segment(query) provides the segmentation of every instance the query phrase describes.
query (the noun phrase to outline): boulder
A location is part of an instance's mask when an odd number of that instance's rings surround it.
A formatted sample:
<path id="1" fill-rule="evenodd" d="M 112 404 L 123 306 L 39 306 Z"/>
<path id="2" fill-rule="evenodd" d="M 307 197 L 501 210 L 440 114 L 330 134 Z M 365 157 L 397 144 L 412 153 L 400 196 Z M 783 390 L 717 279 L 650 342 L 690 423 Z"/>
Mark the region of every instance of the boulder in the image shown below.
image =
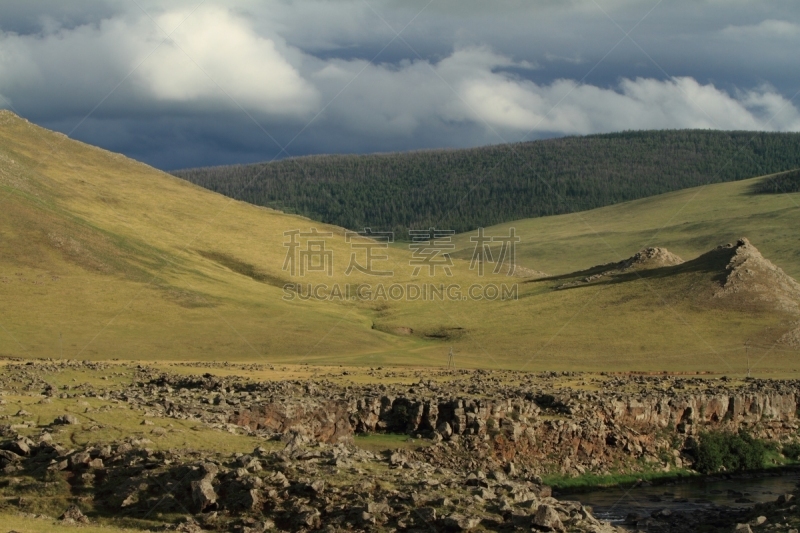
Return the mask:
<path id="1" fill-rule="evenodd" d="M 54 419 L 52 425 L 75 425 L 80 424 L 79 419 L 75 416 L 71 414 L 64 414 Z"/>
<path id="2" fill-rule="evenodd" d="M 550 505 L 546 504 L 541 504 L 538 508 L 532 522 L 533 527 L 546 531 L 564 531 L 564 527 L 556 509 Z"/>
<path id="3" fill-rule="evenodd" d="M 216 504 L 218 498 L 213 486 L 213 481 L 218 471 L 218 467 L 212 463 L 205 463 L 202 467 L 204 474 L 202 478 L 191 483 L 192 499 L 196 509 L 200 512 L 203 512 L 212 509 Z"/>
<path id="4" fill-rule="evenodd" d="M 90 463 L 91 459 L 91 455 L 86 452 L 80 452 L 72 455 L 69 459 L 70 467 L 75 468 Z"/>
<path id="5" fill-rule="evenodd" d="M 15 463 L 21 460 L 21 457 L 15 453 L 11 451 L 5 450 L 0 450 L 0 466 L 5 466 L 11 463 Z"/>
<path id="6" fill-rule="evenodd" d="M 442 524 L 448 531 L 469 531 L 473 530 L 479 526 L 481 522 L 481 518 L 477 517 L 467 516 L 458 513 L 454 513 L 440 520 Z"/>
<path id="7" fill-rule="evenodd" d="M 81 511 L 76 505 L 71 505 L 65 510 L 59 518 L 62 522 L 69 523 L 88 523 L 88 519 Z"/>
<path id="8" fill-rule="evenodd" d="M 216 504 L 217 499 L 217 495 L 213 487 L 212 480 L 214 478 L 203 478 L 203 479 L 191 482 L 192 498 L 196 509 L 200 512 L 206 511 Z"/>

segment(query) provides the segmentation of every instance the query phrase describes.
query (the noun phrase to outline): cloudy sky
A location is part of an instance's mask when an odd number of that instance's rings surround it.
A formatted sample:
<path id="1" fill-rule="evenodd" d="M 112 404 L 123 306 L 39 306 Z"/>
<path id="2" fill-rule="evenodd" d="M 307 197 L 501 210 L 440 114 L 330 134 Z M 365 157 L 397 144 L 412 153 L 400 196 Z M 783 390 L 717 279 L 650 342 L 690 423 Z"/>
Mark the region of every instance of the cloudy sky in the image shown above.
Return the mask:
<path id="1" fill-rule="evenodd" d="M 318 153 L 369 152 L 469 146 L 628 129 L 698 128 L 800 131 L 800 3 L 795 0 L 288 0 L 271 1 L 157 0 L 11 0 L 0 3 L 0 107 L 9 108 L 34 122 L 165 169 L 255 161 Z"/>

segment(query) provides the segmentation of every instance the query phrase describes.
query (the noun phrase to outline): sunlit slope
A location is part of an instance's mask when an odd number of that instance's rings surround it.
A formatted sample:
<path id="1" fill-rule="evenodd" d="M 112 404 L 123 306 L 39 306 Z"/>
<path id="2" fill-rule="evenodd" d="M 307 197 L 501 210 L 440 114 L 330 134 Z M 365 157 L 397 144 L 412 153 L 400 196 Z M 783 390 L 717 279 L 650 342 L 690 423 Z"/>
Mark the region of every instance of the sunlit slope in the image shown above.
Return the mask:
<path id="1" fill-rule="evenodd" d="M 2 111 L 0 115 L 0 355 L 34 357 L 126 358 L 160 360 L 222 360 L 369 365 L 445 365 L 452 346 L 457 366 L 552 369 L 717 371 L 744 374 L 749 354 L 757 372 L 800 369 L 796 348 L 781 341 L 800 319 L 792 309 L 715 296 L 726 270 L 725 261 L 701 254 L 744 235 L 771 261 L 797 277 L 797 195 L 749 195 L 748 182 L 717 185 L 572 215 L 513 223 L 522 239 L 516 254 L 521 265 L 558 276 L 535 281 L 529 276 L 479 275 L 468 267 L 472 252 L 468 234 L 456 237 L 459 246 L 451 276 L 412 272 L 409 244 L 396 244 L 376 268 L 396 273 L 381 279 L 356 272 L 344 275 L 353 250 L 342 229 L 228 199 L 128 159 L 67 139 Z M 458 287 L 458 297 L 408 301 L 374 297 L 365 301 L 283 299 L 285 282 L 330 286 L 432 284 Z M 331 232 L 325 243 L 334 263 L 331 275 L 317 271 L 300 278 L 283 270 L 287 230 Z M 665 246 L 688 262 L 645 272 L 614 274 L 583 284 L 590 266 L 627 258 L 647 244 Z M 469 287 L 475 284 L 516 286 L 518 299 L 507 301 L 466 298 Z M 487 234 L 508 234 L 508 225 L 487 230 Z"/>
<path id="2" fill-rule="evenodd" d="M 519 300 L 508 302 L 483 302 L 482 313 L 462 302 L 442 302 L 439 307 L 419 303 L 397 309 L 378 320 L 378 326 L 385 330 L 422 328 L 444 314 L 461 328 L 455 331 L 451 342 L 461 364 L 480 364 L 532 370 L 560 369 L 571 370 L 711 371 L 721 373 L 746 374 L 749 366 L 755 373 L 800 371 L 800 354 L 797 341 L 800 337 L 799 291 L 787 291 L 780 283 L 755 281 L 751 289 L 723 291 L 729 274 L 727 248 L 709 252 L 682 264 L 596 276 L 608 267 L 519 283 Z"/>
<path id="3" fill-rule="evenodd" d="M 294 360 L 314 357 L 404 351 L 418 342 L 371 329 L 371 310 L 368 305 L 306 301 L 282 302 L 282 285 L 290 276 L 281 270 L 285 255 L 283 231 L 317 229 L 335 233 L 326 243 L 340 263 L 350 256 L 340 229 L 227 199 L 118 155 L 76 142 L 35 126 L 7 112 L 0 112 L 0 354 L 20 356 L 167 359 L 270 359 L 279 355 Z M 308 275 L 303 281 L 328 281 L 327 275 Z M 341 277 L 345 265 L 338 264 L 335 275 Z M 358 275 L 346 279 L 356 283 Z"/>
<path id="4" fill-rule="evenodd" d="M 668 269 L 653 277 L 628 276 L 623 283 L 600 283 L 577 286 L 565 291 L 556 288 L 591 274 L 582 271 L 596 265 L 620 261 L 648 246 L 661 246 L 689 261 L 722 244 L 746 237 L 772 262 L 792 276 L 800 276 L 800 194 L 752 194 L 753 186 L 764 177 L 739 182 L 696 188 L 581 213 L 524 220 L 485 229 L 485 235 L 508 235 L 512 226 L 521 240 L 516 250 L 517 264 L 556 277 L 519 284 L 520 300 L 508 303 L 491 302 L 480 315 L 459 303 L 443 303 L 441 309 L 419 304 L 401 309 L 378 323 L 385 330 L 422 327 L 434 317 L 445 313 L 462 327 L 456 345 L 466 361 L 471 357 L 526 368 L 556 368 L 670 370 L 713 370 L 723 372 L 746 372 L 748 361 L 759 370 L 800 368 L 800 357 L 795 347 L 777 341 L 800 324 L 797 314 L 713 298 L 725 269 L 724 263 L 696 269 Z M 475 251 L 471 233 L 458 235 L 456 256 L 468 260 Z"/>
<path id="5" fill-rule="evenodd" d="M 684 258 L 692 258 L 718 245 L 745 236 L 755 243 L 764 255 L 795 278 L 800 276 L 800 193 L 780 194 L 755 194 L 751 192 L 756 182 L 765 178 L 754 178 L 749 180 L 692 188 L 598 209 L 565 215 L 521 220 L 486 229 L 486 234 L 507 234 L 510 227 L 514 227 L 522 240 L 517 249 L 518 264 L 550 274 L 564 274 L 599 264 L 620 260 L 647 246 L 662 246 Z M 469 239 L 474 233 L 460 235 L 457 239 L 461 252 L 456 256 L 469 257 L 472 250 Z"/>

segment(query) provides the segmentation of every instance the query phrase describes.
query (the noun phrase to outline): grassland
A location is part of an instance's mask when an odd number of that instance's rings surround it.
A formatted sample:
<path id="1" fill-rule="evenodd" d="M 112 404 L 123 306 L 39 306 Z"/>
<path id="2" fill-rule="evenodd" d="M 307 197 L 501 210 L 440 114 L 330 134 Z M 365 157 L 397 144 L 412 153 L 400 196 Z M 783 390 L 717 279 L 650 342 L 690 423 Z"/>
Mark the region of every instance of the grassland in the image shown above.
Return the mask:
<path id="1" fill-rule="evenodd" d="M 9 513 L 7 514 L 0 514 L 0 522 L 11 531 L 17 531 L 23 533 L 73 533 L 76 529 L 76 525 L 63 524 L 55 520 L 51 517 L 39 518 L 24 516 L 17 514 Z M 143 531 L 139 528 L 131 529 L 112 526 L 114 525 L 101 525 L 93 524 L 91 525 L 82 525 L 79 530 L 83 533 L 129 533 Z"/>
<path id="2" fill-rule="evenodd" d="M 133 408 L 124 402 L 112 401 L 97 397 L 61 398 L 57 396 L 44 400 L 38 395 L 33 396 L 20 389 L 18 392 L 5 392 L 1 397 L 0 413 L 19 434 L 37 439 L 41 432 L 41 428 L 49 426 L 55 418 L 66 413 L 77 417 L 79 424 L 56 426 L 52 436 L 54 442 L 68 448 L 122 441 L 129 438 L 141 439 L 152 450 L 189 449 L 223 454 L 248 453 L 258 446 L 273 446 L 270 442 L 218 428 L 212 428 L 198 421 L 156 417 L 140 409 Z M 77 369 L 50 374 L 47 382 L 57 390 L 89 387 L 94 390 L 124 390 L 130 383 L 135 372 L 131 367 L 120 365 L 112 370 Z"/>
<path id="3" fill-rule="evenodd" d="M 437 276 L 434 281 L 466 288 L 476 283 L 519 284 L 517 301 L 428 301 L 284 299 L 284 283 L 301 281 L 282 269 L 287 250 L 285 231 L 316 229 L 332 233 L 325 243 L 333 258 L 332 275 L 314 271 L 302 278 L 302 283 L 353 285 L 388 281 L 358 272 L 345 275 L 352 249 L 340 228 L 228 199 L 118 155 L 76 142 L 3 112 L 0 116 L 0 299 L 0 356 L 165 361 L 252 361 L 264 363 L 369 366 L 444 366 L 452 345 L 458 366 L 530 369 L 710 371 L 735 375 L 746 373 L 750 355 L 754 372 L 768 374 L 800 371 L 797 352 L 774 343 L 796 318 L 767 310 L 713 305 L 708 298 L 714 272 L 698 271 L 555 291 L 562 280 L 537 280 L 490 274 L 480 277 L 469 266 L 472 250 L 468 234 L 457 236 L 452 277 Z M 513 225 L 522 240 L 517 250 L 518 264 L 553 275 L 571 273 L 596 264 L 621 260 L 647 245 L 665 246 L 686 259 L 745 235 L 771 260 L 794 276 L 800 276 L 799 193 L 754 195 L 752 180 L 691 189 L 581 213 L 521 221 L 487 229 L 487 234 L 503 234 Z M 389 283 L 430 283 L 424 272 L 413 276 L 408 245 L 393 245 L 377 268 L 395 271 Z"/>
<path id="4" fill-rule="evenodd" d="M 618 261 L 647 246 L 665 247 L 685 259 L 692 259 L 717 246 L 744 237 L 749 238 L 767 258 L 795 278 L 800 278 L 800 235 L 795 229 L 800 226 L 800 193 L 778 194 L 754 194 L 754 188 L 766 178 L 760 177 L 741 181 L 697 187 L 579 213 L 514 221 L 485 229 L 486 235 L 506 235 L 512 226 L 523 240 L 517 248 L 517 260 L 520 265 L 553 275 L 565 274 L 594 265 Z M 456 257 L 471 257 L 472 246 L 469 240 L 475 232 L 458 235 Z"/>

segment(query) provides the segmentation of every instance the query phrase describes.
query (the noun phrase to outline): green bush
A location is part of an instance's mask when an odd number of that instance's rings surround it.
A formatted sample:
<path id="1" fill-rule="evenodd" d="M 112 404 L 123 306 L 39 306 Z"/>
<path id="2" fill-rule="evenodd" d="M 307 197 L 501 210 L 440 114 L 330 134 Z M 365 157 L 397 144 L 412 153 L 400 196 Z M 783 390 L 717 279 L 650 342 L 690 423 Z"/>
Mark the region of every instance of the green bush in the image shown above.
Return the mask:
<path id="1" fill-rule="evenodd" d="M 800 443 L 791 443 L 783 446 L 782 451 L 783 455 L 789 459 L 796 460 L 800 459 Z"/>
<path id="2" fill-rule="evenodd" d="M 766 446 L 762 441 L 755 439 L 744 431 L 737 433 L 711 432 L 701 434 L 698 441 L 692 441 L 687 452 L 694 458 L 694 468 L 699 472 L 707 474 L 722 471 L 735 471 L 759 469 L 764 467 L 766 455 Z"/>
<path id="3" fill-rule="evenodd" d="M 393 406 L 392 413 L 394 420 L 394 428 L 398 430 L 404 430 L 408 425 L 410 419 L 410 415 L 409 410 L 407 405 L 403 403 L 398 403 Z"/>

